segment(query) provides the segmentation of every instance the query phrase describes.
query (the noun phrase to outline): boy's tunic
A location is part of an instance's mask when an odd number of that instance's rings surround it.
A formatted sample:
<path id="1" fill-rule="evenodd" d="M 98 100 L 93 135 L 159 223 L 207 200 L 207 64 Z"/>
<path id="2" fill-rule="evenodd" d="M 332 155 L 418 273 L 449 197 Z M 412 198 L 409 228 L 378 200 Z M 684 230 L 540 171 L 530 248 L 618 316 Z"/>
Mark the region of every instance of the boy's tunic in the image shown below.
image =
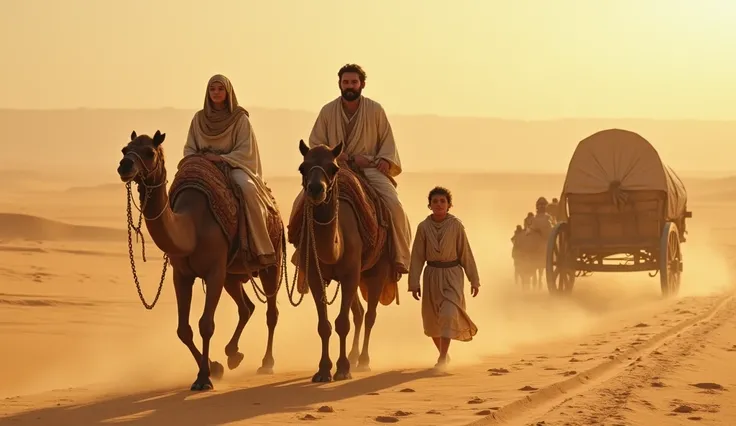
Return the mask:
<path id="1" fill-rule="evenodd" d="M 476 264 L 462 222 L 453 215 L 448 214 L 446 219 L 441 222 L 435 222 L 429 217 L 419 224 L 417 230 L 412 249 L 412 261 L 409 270 L 409 291 L 420 289 L 420 274 L 426 261 L 428 266 L 424 269 L 422 280 L 422 314 L 425 334 L 430 337 L 443 337 L 461 341 L 470 341 L 477 332 L 477 327 L 467 314 L 464 291 L 464 275 L 467 275 L 472 287 L 480 287 L 480 282 Z"/>

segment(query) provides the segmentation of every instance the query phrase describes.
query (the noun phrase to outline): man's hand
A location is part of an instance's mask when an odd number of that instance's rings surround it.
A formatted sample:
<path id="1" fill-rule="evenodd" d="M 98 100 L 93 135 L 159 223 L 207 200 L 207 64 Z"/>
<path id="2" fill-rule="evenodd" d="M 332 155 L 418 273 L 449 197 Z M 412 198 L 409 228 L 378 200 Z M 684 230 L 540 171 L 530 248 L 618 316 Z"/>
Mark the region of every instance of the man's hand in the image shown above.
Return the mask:
<path id="1" fill-rule="evenodd" d="M 420 300 L 421 296 L 421 289 L 415 289 L 417 290 L 412 290 L 412 295 L 415 300 Z"/>
<path id="2" fill-rule="evenodd" d="M 380 159 L 377 164 L 376 168 L 382 173 L 386 175 L 388 175 L 388 173 L 390 169 L 390 164 L 387 160 L 383 159 Z"/>
<path id="3" fill-rule="evenodd" d="M 347 161 L 349 157 L 347 153 L 346 152 L 342 152 L 336 159 L 338 161 Z"/>
<path id="4" fill-rule="evenodd" d="M 479 287 L 471 287 L 471 293 L 472 297 L 476 297 L 478 295 L 479 291 Z"/>
<path id="5" fill-rule="evenodd" d="M 222 157 L 220 155 L 212 153 L 207 153 L 206 155 L 205 153 L 205 158 L 209 160 L 214 162 L 218 162 L 222 161 Z"/>
<path id="6" fill-rule="evenodd" d="M 355 157 L 354 155 L 354 163 L 359 167 L 363 169 L 371 166 L 371 162 L 364 156 L 360 155 L 356 155 Z"/>

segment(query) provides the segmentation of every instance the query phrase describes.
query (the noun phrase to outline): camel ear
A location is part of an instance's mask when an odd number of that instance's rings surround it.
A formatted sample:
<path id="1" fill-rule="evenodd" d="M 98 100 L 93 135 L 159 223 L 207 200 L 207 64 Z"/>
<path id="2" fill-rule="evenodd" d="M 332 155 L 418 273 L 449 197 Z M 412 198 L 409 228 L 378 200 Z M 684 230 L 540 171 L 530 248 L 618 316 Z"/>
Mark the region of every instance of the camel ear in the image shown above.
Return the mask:
<path id="1" fill-rule="evenodd" d="M 158 129 L 153 138 L 153 143 L 154 147 L 157 147 L 162 144 L 165 139 L 166 135 L 165 133 L 161 133 Z"/>
<path id="2" fill-rule="evenodd" d="M 299 147 L 300 153 L 304 156 L 308 153 L 309 149 L 309 148 L 305 143 L 303 139 L 300 139 Z"/>
<path id="3" fill-rule="evenodd" d="M 333 156 L 336 158 L 341 155 L 342 151 L 343 153 L 344 145 L 342 141 L 341 141 L 333 148 L 331 152 L 332 152 Z"/>
<path id="4" fill-rule="evenodd" d="M 131 136 L 131 141 L 135 140 L 137 137 L 137 133 L 134 131 L 132 131 Z"/>

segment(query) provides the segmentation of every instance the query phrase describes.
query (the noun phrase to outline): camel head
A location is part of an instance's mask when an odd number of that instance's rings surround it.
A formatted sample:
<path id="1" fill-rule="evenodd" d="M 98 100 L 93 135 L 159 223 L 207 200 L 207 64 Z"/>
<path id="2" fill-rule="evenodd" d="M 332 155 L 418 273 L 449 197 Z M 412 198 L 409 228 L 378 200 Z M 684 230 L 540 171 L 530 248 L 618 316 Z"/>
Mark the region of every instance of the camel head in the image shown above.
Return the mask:
<path id="1" fill-rule="evenodd" d="M 336 161 L 337 157 L 342 153 L 344 146 L 341 142 L 331 149 L 326 145 L 319 145 L 310 149 L 303 140 L 300 140 L 299 149 L 303 157 L 303 161 L 299 167 L 299 171 L 302 176 L 302 187 L 307 198 L 314 204 L 321 204 L 326 200 L 332 187 L 339 168 Z"/>
<path id="2" fill-rule="evenodd" d="M 163 165 L 163 150 L 161 146 L 165 138 L 166 134 L 157 130 L 155 134 L 152 138 L 147 135 L 137 135 L 135 131 L 132 132 L 130 141 L 122 150 L 123 157 L 120 161 L 117 171 L 122 181 L 126 183 L 133 181 L 140 184 L 142 180 L 148 180 L 150 184 L 150 178 L 156 178 Z"/>

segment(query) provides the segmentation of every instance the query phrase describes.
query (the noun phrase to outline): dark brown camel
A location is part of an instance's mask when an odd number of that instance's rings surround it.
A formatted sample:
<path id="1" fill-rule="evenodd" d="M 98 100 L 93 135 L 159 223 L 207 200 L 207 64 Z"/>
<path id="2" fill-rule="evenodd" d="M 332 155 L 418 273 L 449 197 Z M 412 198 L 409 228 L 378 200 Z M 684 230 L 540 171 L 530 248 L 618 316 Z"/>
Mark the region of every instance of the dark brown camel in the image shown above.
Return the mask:
<path id="1" fill-rule="evenodd" d="M 184 189 L 176 199 L 173 208 L 169 205 L 167 189 L 167 175 L 162 145 L 166 135 L 157 131 L 152 138 L 146 135 L 138 136 L 134 130 L 131 135 L 131 140 L 122 150 L 123 157 L 117 170 L 122 181 L 126 183 L 136 182 L 141 196 L 141 208 L 147 228 L 154 242 L 169 258 L 173 271 L 173 279 L 178 310 L 178 322 L 177 335 L 191 352 L 199 368 L 197 377 L 190 390 L 206 390 L 214 388 L 210 378 L 220 379 L 225 371 L 221 364 L 210 360 L 210 340 L 215 330 L 214 317 L 223 287 L 237 304 L 239 317 L 233 336 L 225 348 L 229 369 L 237 368 L 245 356 L 239 352 L 238 345 L 243 330 L 254 311 L 255 306 L 245 292 L 242 283 L 252 277 L 248 275 L 229 274 L 227 270 L 228 250 L 231 245 L 211 212 L 207 196 L 197 189 Z M 264 291 L 267 295 L 267 309 L 268 343 L 259 373 L 272 373 L 274 364 L 273 351 L 273 337 L 279 314 L 276 302 L 279 280 L 278 268 L 274 266 L 258 272 Z M 202 352 L 195 346 L 192 329 L 189 323 L 190 308 L 195 278 L 203 278 L 206 286 L 206 298 L 203 313 L 199 321 L 199 330 L 203 341 Z"/>
<path id="2" fill-rule="evenodd" d="M 318 315 L 318 332 L 322 341 L 322 353 L 318 371 L 313 377 L 312 382 L 350 379 L 351 361 L 358 361 L 357 370 L 370 371 L 369 343 L 371 331 L 376 321 L 376 311 L 384 285 L 392 279 L 393 267 L 385 247 L 378 262 L 370 269 L 363 272 L 361 255 L 363 247 L 358 219 L 349 204 L 341 203 L 336 195 L 336 178 L 339 167 L 335 160 L 342 152 L 344 144 L 340 143 L 333 150 L 323 144 L 310 149 L 301 139 L 299 146 L 303 161 L 299 168 L 305 197 L 306 229 L 302 229 L 302 244 L 299 251 L 302 257 L 309 252 L 309 261 L 306 266 L 306 278 L 315 302 Z M 334 378 L 331 374 L 333 364 L 329 355 L 329 340 L 333 329 L 328 319 L 326 286 L 321 279 L 339 281 L 342 292 L 340 311 L 335 321 L 335 328 L 340 340 L 340 353 Z M 367 288 L 367 310 L 365 314 L 365 331 L 362 352 L 358 353 L 359 337 L 364 311 L 357 292 L 361 279 Z M 346 353 L 346 339 L 350 330 L 349 313 L 352 308 L 356 330 L 349 359 Z"/>

